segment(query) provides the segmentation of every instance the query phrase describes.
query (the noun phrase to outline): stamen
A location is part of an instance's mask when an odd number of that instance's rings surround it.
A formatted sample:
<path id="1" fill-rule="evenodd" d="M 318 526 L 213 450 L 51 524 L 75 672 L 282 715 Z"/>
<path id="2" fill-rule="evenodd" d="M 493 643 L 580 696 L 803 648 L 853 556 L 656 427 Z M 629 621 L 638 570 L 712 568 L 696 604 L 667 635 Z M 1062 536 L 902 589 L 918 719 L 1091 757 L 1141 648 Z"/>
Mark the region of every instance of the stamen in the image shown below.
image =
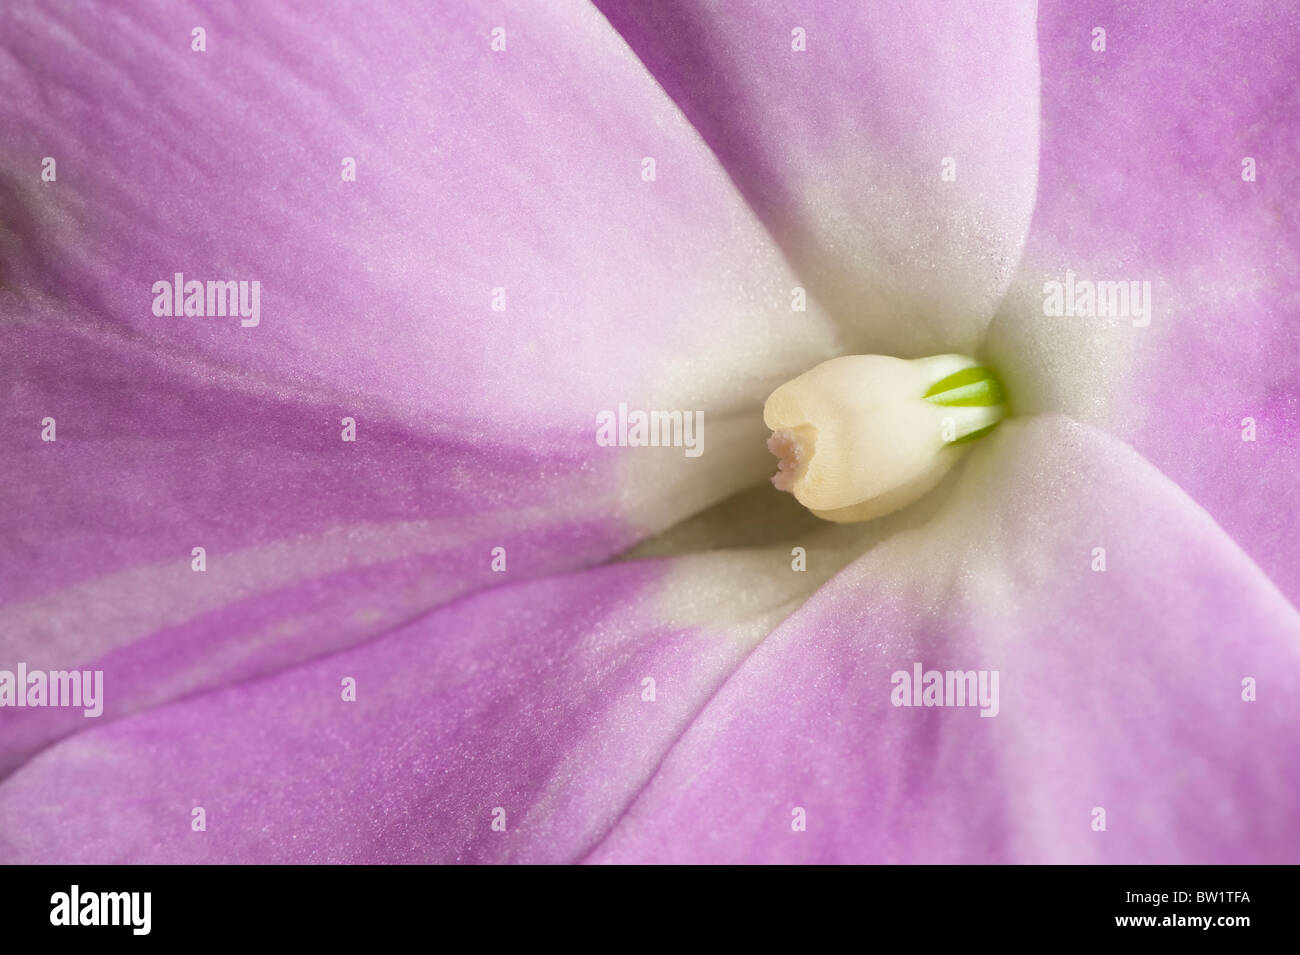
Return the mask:
<path id="1" fill-rule="evenodd" d="M 764 408 L 764 420 L 773 431 L 767 446 L 780 461 L 772 484 L 791 493 L 817 515 L 833 521 L 861 521 L 909 504 L 939 482 L 971 441 L 989 432 L 1006 415 L 1006 396 L 993 372 L 960 355 L 943 355 L 910 361 L 882 356 L 847 356 L 822 363 L 773 392 Z"/>

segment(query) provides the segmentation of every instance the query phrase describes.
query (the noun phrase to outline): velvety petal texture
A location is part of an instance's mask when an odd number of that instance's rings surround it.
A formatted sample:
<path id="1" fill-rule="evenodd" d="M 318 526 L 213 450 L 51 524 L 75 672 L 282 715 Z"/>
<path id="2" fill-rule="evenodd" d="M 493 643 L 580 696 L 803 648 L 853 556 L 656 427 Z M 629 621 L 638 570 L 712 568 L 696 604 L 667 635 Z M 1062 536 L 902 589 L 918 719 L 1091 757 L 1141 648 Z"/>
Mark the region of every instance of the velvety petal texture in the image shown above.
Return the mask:
<path id="1" fill-rule="evenodd" d="M 743 0 L 732 2 L 598 0 L 598 5 L 700 131 L 813 291 L 845 328 L 850 351 L 917 357 L 948 351 L 971 353 L 997 307 L 1016 267 L 1033 207 L 1038 151 L 1039 78 L 1034 4 L 930 0 L 862 3 L 803 3 L 796 0 Z"/>
<path id="2" fill-rule="evenodd" d="M 1295 862 L 1300 839 L 1297 787 L 1300 783 L 1300 617 L 1252 562 L 1186 495 L 1128 448 L 1082 425 L 1047 416 L 1004 423 L 970 455 L 949 499 L 914 533 L 893 535 L 843 571 L 761 644 L 710 701 L 589 861 L 1162 863 Z M 986 718 L 973 706 L 894 706 L 892 676 L 919 663 L 928 671 L 999 671 L 998 712 Z M 794 830 L 795 809 L 803 809 L 807 830 Z M 1246 701 L 1248 677 L 1259 691 Z"/>
<path id="3" fill-rule="evenodd" d="M 379 641 L 277 676 L 107 724 L 49 749 L 0 786 L 5 851 L 14 860 L 283 861 L 777 861 L 1238 862 L 1295 861 L 1300 618 L 1208 516 L 1127 448 L 1083 426 L 1052 417 L 1004 424 L 953 476 L 947 497 L 885 520 L 863 538 L 825 529 L 804 539 L 808 571 L 796 571 L 788 546 L 619 565 L 569 578 L 513 586 L 463 600 Z M 894 707 L 892 675 L 918 663 L 927 669 L 1000 672 L 996 714 L 984 719 L 976 707 Z M 802 605 L 798 603 L 857 548 L 866 551 Z M 342 701 L 340 684 L 355 677 L 357 702 Z M 193 808 L 204 808 L 207 831 L 191 830 Z M 1258 682 L 1257 700 L 1243 700 L 1245 678 Z M 62 821 L 56 834 L 41 825 L 51 814 Z"/>
<path id="4" fill-rule="evenodd" d="M 769 465 L 757 409 L 769 389 L 840 347 L 815 302 L 791 321 L 795 277 L 705 144 L 597 11 L 579 5 L 255 4 L 238 7 L 133 2 L 88 5 L 6 4 L 0 14 L 0 129 L 0 222 L 3 424 L 14 440 L 0 463 L 0 666 L 102 666 L 110 676 L 109 716 L 228 680 L 249 678 L 380 633 L 468 590 L 594 563 L 763 476 Z M 702 415 L 702 449 L 600 447 L 596 417 L 621 405 Z M 188 280 L 259 282 L 259 315 L 160 315 L 154 284 Z M 61 713 L 3 713 L 0 773 L 40 742 L 74 726 Z"/>
<path id="5" fill-rule="evenodd" d="M 11 5 L 0 11 L 0 222 L 5 428 L 18 436 L 0 479 L 0 665 L 102 667 L 109 706 L 98 721 L 68 710 L 0 710 L 0 862 L 856 862 L 1161 863 L 1296 862 L 1300 838 L 1300 616 L 1288 599 L 1291 516 L 1251 521 L 1294 472 L 1293 439 L 1272 437 L 1293 418 L 1293 361 L 1281 357 L 1294 249 L 1252 259 L 1296 224 L 1285 178 L 1242 180 L 1233 136 L 1257 137 L 1261 171 L 1280 166 L 1290 131 L 1270 140 L 1296 98 L 1272 79 L 1293 58 L 1284 15 L 1233 8 L 1196 50 L 1168 37 L 1178 17 L 1113 6 L 1050 8 L 1037 28 L 1032 4 L 662 4 L 266 5 L 214 9 L 132 1 L 108 8 Z M 865 525 L 818 524 L 761 488 L 650 539 L 624 560 L 577 572 L 752 484 L 771 466 L 758 411 L 769 389 L 832 355 L 853 351 L 912 357 L 956 350 L 989 361 L 1008 386 L 1013 412 L 915 505 Z M 1044 313 L 1045 283 L 1066 268 L 1083 277 L 1152 280 L 1153 321 L 1096 327 Z M 704 412 L 706 453 L 597 444 L 595 415 L 622 405 Z M 260 322 L 154 314 L 152 284 L 182 271 L 190 278 L 261 280 Z M 899 682 L 919 670 L 971 675 L 988 700 L 931 699 Z M 1241 404 L 1265 408 L 1256 442 L 1204 443 Z M 1250 307 L 1240 350 L 1216 360 L 1215 321 Z M 1044 55 L 1045 186 L 1026 247 L 1038 176 L 1040 43 Z M 1112 23 L 1105 52 L 1090 49 L 1095 18 Z M 43 157 L 58 158 L 58 180 L 40 180 Z"/>
<path id="6" fill-rule="evenodd" d="M 1171 3 L 1090 2 L 1042 4 L 1038 20 L 1042 86 L 1042 137 L 1038 197 L 1021 273 L 990 334 L 988 349 L 1026 413 L 1056 409 L 1098 421 L 1128 441 L 1208 510 L 1295 603 L 1300 601 L 1300 534 L 1295 533 L 1294 491 L 1300 481 L 1300 351 L 1296 347 L 1300 294 L 1300 172 L 1293 158 L 1300 149 L 1300 8 L 1261 0 L 1191 8 Z M 1134 282 L 1151 287 L 1144 314 L 1044 316 L 1045 282 L 1065 283 L 1067 271 L 1079 282 Z"/>
<path id="7" fill-rule="evenodd" d="M 846 558 L 843 535 L 832 535 L 808 573 L 792 573 L 789 554 L 725 554 L 618 564 L 577 575 L 503 587 L 454 602 L 381 639 L 296 668 L 90 729 L 45 751 L 0 785 L 0 860 L 165 861 L 556 861 L 579 858 L 594 846 L 719 685 L 757 643 Z M 204 809 L 205 831 L 193 830 L 194 808 Z M 355 680 L 355 703 L 344 700 L 346 679 Z M 64 820 L 53 830 L 42 821 L 52 816 Z M 493 830 L 499 808 L 505 829 Z"/>

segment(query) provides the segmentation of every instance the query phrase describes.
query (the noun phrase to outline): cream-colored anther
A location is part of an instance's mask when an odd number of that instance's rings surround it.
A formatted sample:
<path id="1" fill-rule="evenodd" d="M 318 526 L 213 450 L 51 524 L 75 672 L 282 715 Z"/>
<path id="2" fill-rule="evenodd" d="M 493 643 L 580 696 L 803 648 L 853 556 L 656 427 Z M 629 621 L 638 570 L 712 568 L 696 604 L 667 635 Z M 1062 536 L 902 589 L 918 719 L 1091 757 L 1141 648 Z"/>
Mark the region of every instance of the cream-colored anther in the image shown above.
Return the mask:
<path id="1" fill-rule="evenodd" d="M 941 404 L 942 395 L 925 397 L 935 385 L 969 369 L 980 369 L 976 361 L 959 355 L 945 355 L 909 361 L 885 356 L 844 356 L 823 363 L 774 390 L 764 408 L 764 422 L 774 432 L 767 445 L 781 461 L 773 482 L 779 489 L 791 491 L 800 502 L 822 518 L 842 522 L 866 520 L 908 505 L 934 487 L 970 445 L 959 440 L 989 427 L 1006 415 L 1004 404 Z M 990 391 L 1001 402 L 1000 388 Z"/>

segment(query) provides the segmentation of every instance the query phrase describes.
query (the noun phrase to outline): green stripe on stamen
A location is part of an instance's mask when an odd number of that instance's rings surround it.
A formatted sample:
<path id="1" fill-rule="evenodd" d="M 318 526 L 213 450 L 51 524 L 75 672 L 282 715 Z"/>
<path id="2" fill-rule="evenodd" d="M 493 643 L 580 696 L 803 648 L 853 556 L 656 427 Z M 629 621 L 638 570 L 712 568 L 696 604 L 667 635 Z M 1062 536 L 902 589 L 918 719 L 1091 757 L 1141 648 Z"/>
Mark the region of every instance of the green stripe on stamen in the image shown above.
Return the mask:
<path id="1" fill-rule="evenodd" d="M 924 400 L 936 405 L 967 410 L 952 413 L 955 417 L 943 419 L 945 430 L 955 426 L 956 434 L 950 439 L 945 435 L 948 444 L 953 445 L 971 442 L 992 430 L 1006 414 L 1005 397 L 1001 384 L 989 369 L 977 366 L 965 368 L 938 381 L 923 396 Z"/>
<path id="2" fill-rule="evenodd" d="M 938 405 L 960 407 L 984 407 L 1004 404 L 1005 398 L 1000 383 L 987 368 L 976 366 L 961 370 L 935 383 L 924 395 L 923 399 Z M 966 440 L 976 435 L 971 434 L 960 440 Z"/>
<path id="3" fill-rule="evenodd" d="M 983 436 L 996 427 L 999 422 L 995 422 L 961 437 L 955 439 L 948 444 L 953 445 L 966 443 L 977 439 Z"/>

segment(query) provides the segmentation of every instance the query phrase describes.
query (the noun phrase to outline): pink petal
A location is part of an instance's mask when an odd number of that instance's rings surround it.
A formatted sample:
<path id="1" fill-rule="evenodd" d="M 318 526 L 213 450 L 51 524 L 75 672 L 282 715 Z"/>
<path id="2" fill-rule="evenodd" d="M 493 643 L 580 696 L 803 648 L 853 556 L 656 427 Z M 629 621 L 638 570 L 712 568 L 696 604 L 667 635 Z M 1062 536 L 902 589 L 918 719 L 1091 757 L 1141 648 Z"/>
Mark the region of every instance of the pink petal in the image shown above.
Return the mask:
<path id="1" fill-rule="evenodd" d="M 594 844 L 726 674 L 775 620 L 766 608 L 756 608 L 750 631 L 687 626 L 658 612 L 656 597 L 674 579 L 666 563 L 645 561 L 502 588 L 451 603 L 397 633 L 301 667 L 96 727 L 53 746 L 0 784 L 0 858 L 124 861 L 423 861 L 552 860 L 578 857 Z M 34 823 L 39 802 L 65 820 L 57 829 Z M 690 573 L 707 592 L 718 561 Z M 193 807 L 206 810 L 207 832 L 191 831 Z M 356 703 L 342 701 L 343 678 L 356 679 Z M 493 809 L 506 810 L 506 833 L 491 830 Z M 657 680 L 655 702 L 643 701 L 646 676 Z M 785 568 L 786 588 L 804 584 Z"/>
<path id="2" fill-rule="evenodd" d="M 949 501 L 917 533 L 896 535 L 844 571 L 763 642 L 712 698 L 588 861 L 1152 863 L 1294 862 L 1300 849 L 1300 737 L 1300 617 L 1234 543 L 1185 495 L 1128 448 L 1087 428 L 1049 417 L 1005 423 L 976 451 Z M 936 670 L 999 670 L 1000 712 L 986 719 L 974 708 L 894 707 L 890 676 L 917 663 Z M 1244 702 L 1242 680 L 1257 680 L 1258 700 Z M 1106 548 L 1106 570 L 1093 571 L 1094 547 Z M 806 812 L 806 832 L 792 829 L 796 807 Z M 1093 831 L 1097 808 L 1106 811 L 1106 831 Z"/>
<path id="3" fill-rule="evenodd" d="M 524 4 L 359 9 L 310 3 L 216 10 L 126 1 L 75 8 L 8 3 L 0 13 L 0 125 L 6 136 L 7 185 L 0 196 L 5 431 L 13 438 L 0 466 L 1 662 L 48 666 L 97 661 L 113 670 L 112 714 L 330 652 L 381 632 L 467 590 L 603 561 L 638 539 L 766 475 L 758 406 L 767 389 L 835 350 L 833 330 L 814 305 L 791 322 L 793 276 L 704 143 L 599 14 L 577 6 L 549 12 Z M 596 414 L 619 405 L 704 412 L 705 454 L 596 446 Z M 247 329 L 234 318 L 157 318 L 151 285 L 180 271 L 192 278 L 261 281 L 261 324 Z M 41 740 L 76 725 L 29 717 L 6 735 L 0 769 Z M 207 548 L 207 573 L 190 571 L 193 547 Z M 207 28 L 207 53 L 189 49 L 194 26 Z M 57 159 L 57 181 L 40 181 L 43 156 Z M 657 180 L 642 181 L 642 157 L 658 158 Z M 43 418 L 57 420 L 57 442 L 40 441 Z M 492 573 L 494 547 L 507 549 L 507 573 Z M 505 27 L 507 51 L 492 52 L 490 30 Z M 357 442 L 341 442 L 343 417 L 356 419 Z M 358 160 L 356 182 L 340 177 L 346 156 Z M 491 309 L 495 287 L 505 288 L 506 311 Z"/>
<path id="4" fill-rule="evenodd" d="M 1130 450 L 1092 430 L 1050 417 L 1002 425 L 948 482 L 951 493 L 850 537 L 833 528 L 805 537 L 809 571 L 792 572 L 789 546 L 620 565 L 563 578 L 514 586 L 458 601 L 379 641 L 279 674 L 91 729 L 50 748 L 0 785 L 3 855 L 16 861 L 797 861 L 1256 862 L 1294 859 L 1300 839 L 1295 793 L 1300 782 L 1300 619 L 1205 513 Z M 936 669 L 999 669 L 1000 713 L 985 720 L 972 708 L 893 708 L 890 675 L 917 662 Z M 870 549 L 800 607 L 824 575 L 866 547 Z M 357 678 L 357 703 L 341 702 L 340 681 Z M 207 810 L 207 832 L 190 831 L 193 807 Z M 1241 679 L 1258 680 L 1258 701 L 1241 700 Z M 1107 547 L 1107 571 L 1092 571 L 1093 547 Z M 807 832 L 791 831 L 794 808 L 807 811 Z M 1107 831 L 1091 830 L 1094 807 L 1107 810 Z M 506 832 L 491 829 L 495 808 L 506 810 Z M 643 699 L 645 677 L 656 679 L 656 700 Z"/>
<path id="5" fill-rule="evenodd" d="M 768 0 L 706 4 L 685 0 L 649 4 L 628 0 L 598 0 L 598 4 L 709 143 L 818 297 L 850 331 L 850 350 L 914 357 L 944 351 L 969 352 L 977 345 L 1016 268 L 1033 205 L 1037 162 L 1039 77 L 1033 5 L 986 2 L 954 4 L 936 0 L 889 3 L 813 4 Z M 954 161 L 955 181 L 943 179 L 946 159 Z"/>
<path id="6" fill-rule="evenodd" d="M 1061 3 L 1044 5 L 1038 21 L 1043 78 L 1043 127 L 1038 200 L 1022 269 L 1025 298 L 993 326 L 994 353 L 1047 380 L 1048 401 L 1027 400 L 1040 386 L 1012 388 L 1028 412 L 1050 406 L 1080 414 L 1078 394 L 1097 391 L 1111 403 L 1105 422 L 1202 504 L 1293 601 L 1300 601 L 1300 535 L 1296 535 L 1292 499 L 1300 470 L 1300 352 L 1295 347 L 1300 296 L 1300 173 L 1294 160 L 1299 143 L 1300 12 L 1293 6 L 1254 0 L 1188 11 L 1173 4 Z M 1151 281 L 1154 310 L 1148 327 L 1081 317 L 1054 322 L 1042 317 L 1044 280 L 1061 280 L 1068 268 L 1080 279 Z M 1096 365 L 1080 356 L 1098 349 L 1129 351 L 1129 369 L 1114 373 L 1114 356 L 1098 358 Z M 1095 28 L 1106 30 L 1106 51 L 1093 50 Z M 1244 158 L 1254 159 L 1255 181 L 1243 181 Z M 1247 417 L 1255 421 L 1256 441 L 1242 441 Z"/>

